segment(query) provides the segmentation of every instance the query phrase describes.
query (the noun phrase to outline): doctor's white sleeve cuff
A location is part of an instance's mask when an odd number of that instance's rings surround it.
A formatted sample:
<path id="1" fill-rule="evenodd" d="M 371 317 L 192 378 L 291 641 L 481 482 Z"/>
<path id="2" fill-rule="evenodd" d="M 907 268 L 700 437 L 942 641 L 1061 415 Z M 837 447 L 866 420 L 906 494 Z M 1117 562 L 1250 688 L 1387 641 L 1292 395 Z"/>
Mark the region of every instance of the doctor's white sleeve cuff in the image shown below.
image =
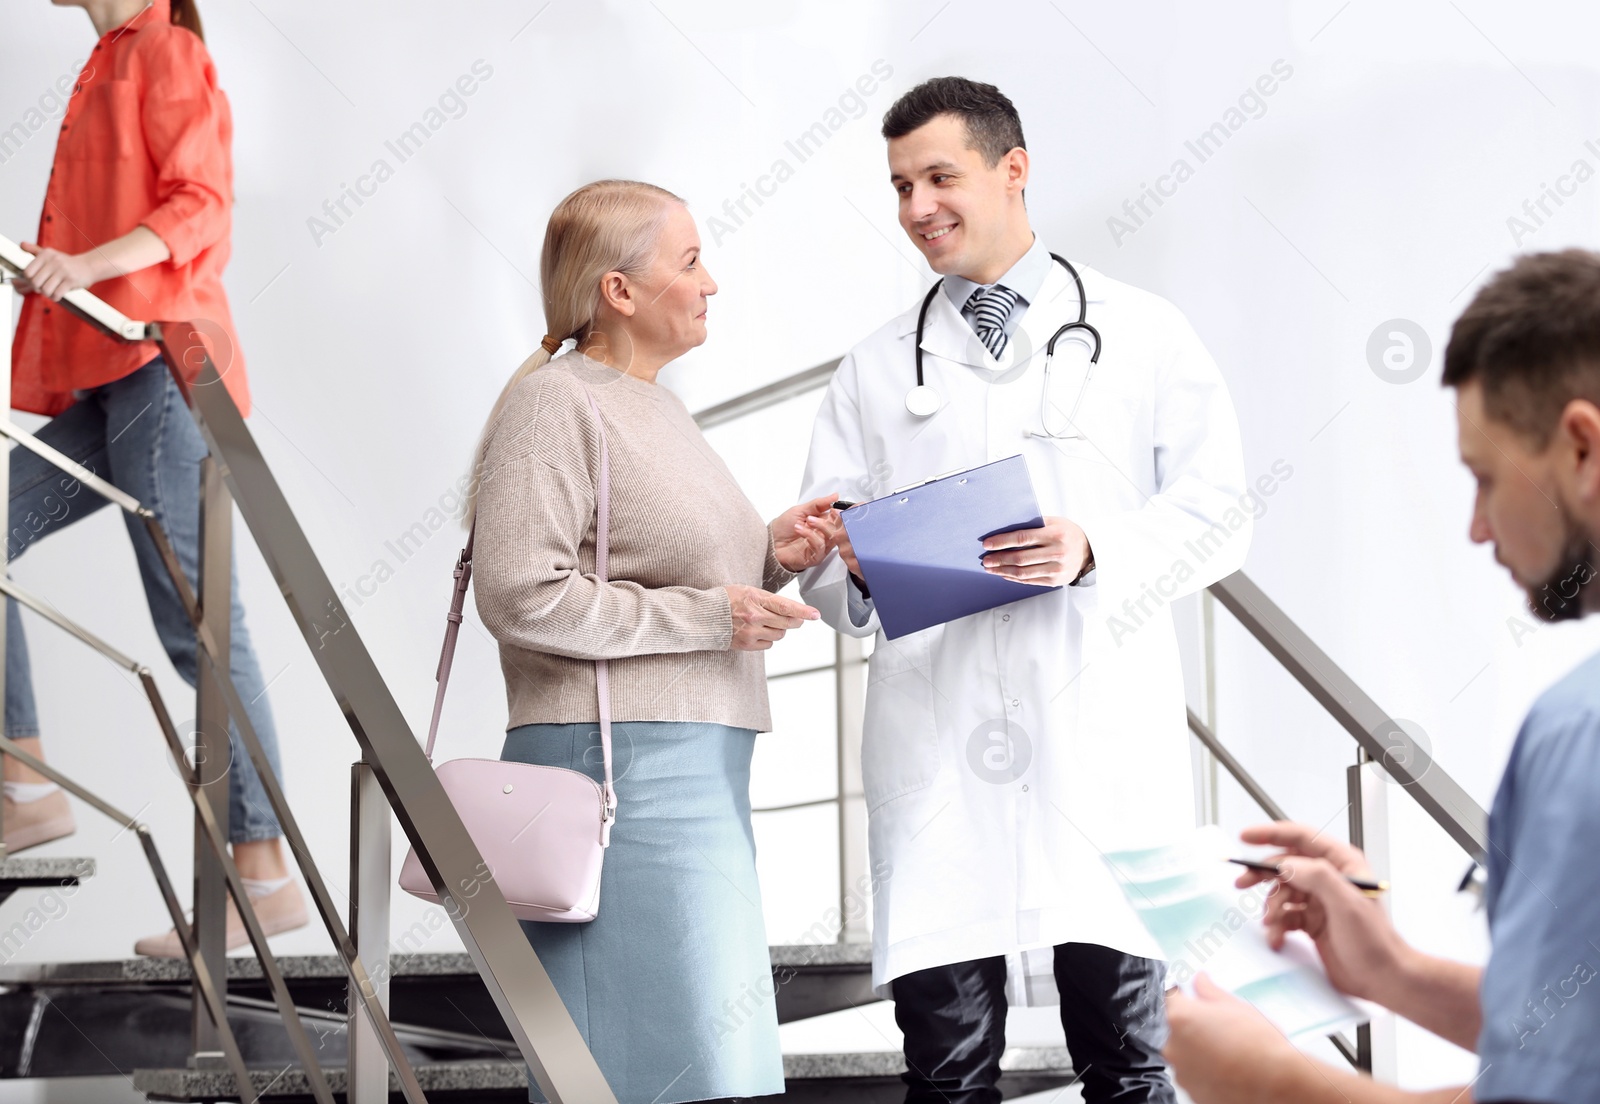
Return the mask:
<path id="1" fill-rule="evenodd" d="M 848 614 L 852 624 L 858 627 L 866 627 L 875 610 L 875 605 L 871 599 L 862 595 L 853 578 L 847 577 L 847 588 Z"/>
<path id="2" fill-rule="evenodd" d="M 878 629 L 875 603 L 859 594 L 849 580 L 848 571 L 836 552 L 831 552 L 823 563 L 804 572 L 800 579 L 801 598 L 818 609 L 824 622 L 840 633 L 859 638 L 874 635 Z"/>

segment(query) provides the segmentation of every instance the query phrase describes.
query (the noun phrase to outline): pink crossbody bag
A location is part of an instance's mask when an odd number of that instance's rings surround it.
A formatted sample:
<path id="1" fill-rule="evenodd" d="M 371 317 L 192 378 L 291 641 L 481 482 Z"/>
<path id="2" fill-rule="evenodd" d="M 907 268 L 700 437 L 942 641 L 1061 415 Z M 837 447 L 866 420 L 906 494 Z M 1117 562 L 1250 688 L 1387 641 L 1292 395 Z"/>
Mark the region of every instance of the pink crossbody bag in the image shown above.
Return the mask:
<path id="1" fill-rule="evenodd" d="M 597 916 L 602 864 L 617 806 L 613 783 L 608 661 L 595 661 L 604 770 L 603 785 L 577 770 L 492 759 L 455 759 L 440 764 L 435 772 L 508 904 L 518 919 L 553 922 L 587 922 Z M 475 522 L 454 570 L 455 583 L 436 680 L 438 684 L 425 753 L 431 761 L 472 565 Z M 596 573 L 602 583 L 608 579 L 609 468 L 604 426 L 592 394 L 587 397 L 599 428 L 600 460 L 597 494 Z M 407 855 L 398 880 L 402 890 L 437 904 L 440 898 L 413 848 Z M 470 896 L 477 884 L 475 879 L 453 896 Z"/>

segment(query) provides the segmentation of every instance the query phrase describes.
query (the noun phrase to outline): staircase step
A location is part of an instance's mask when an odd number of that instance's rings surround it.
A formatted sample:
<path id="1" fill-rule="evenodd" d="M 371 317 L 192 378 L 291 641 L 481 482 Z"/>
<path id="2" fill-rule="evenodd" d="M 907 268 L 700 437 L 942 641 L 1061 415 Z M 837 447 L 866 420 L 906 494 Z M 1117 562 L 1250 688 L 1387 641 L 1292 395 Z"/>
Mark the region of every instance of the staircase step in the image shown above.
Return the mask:
<path id="1" fill-rule="evenodd" d="M 421 1088 L 432 1100 L 435 1094 L 474 1093 L 473 1099 L 492 1099 L 485 1094 L 514 1091 L 527 1100 L 527 1078 L 521 1064 L 492 1059 L 488 1060 L 418 1064 L 413 1068 Z M 231 1072 L 220 1070 L 161 1069 L 133 1071 L 133 1087 L 152 1101 L 206 1101 L 239 1099 Z M 263 1098 L 277 1100 L 311 1099 L 308 1079 L 301 1068 L 250 1070 L 253 1086 Z M 331 1091 L 342 1095 L 347 1089 L 347 1069 L 332 1066 L 324 1071 Z M 391 1093 L 398 1092 L 398 1082 L 392 1072 L 388 1080 Z"/>
<path id="2" fill-rule="evenodd" d="M 785 1054 L 786 1101 L 802 1102 L 847 1099 L 858 1104 L 903 1100 L 904 1087 L 899 1078 L 906 1068 L 899 1052 Z M 459 1099 L 477 1102 L 527 1100 L 527 1079 L 522 1063 L 490 1059 L 469 1061 L 426 1063 L 413 1068 L 428 1098 Z M 224 1070 L 153 1069 L 133 1071 L 133 1087 L 153 1101 L 180 1102 L 237 1099 L 231 1074 Z M 1002 1091 L 1006 1098 L 1058 1088 L 1074 1080 L 1066 1049 L 1013 1047 L 1002 1054 Z M 252 1081 L 263 1098 L 286 1104 L 310 1099 L 308 1082 L 302 1069 L 252 1069 Z M 346 1070 L 332 1066 L 324 1072 L 334 1094 L 342 1094 L 346 1088 Z M 398 1093 L 398 1083 L 391 1073 L 390 1093 Z"/>
<path id="3" fill-rule="evenodd" d="M 129 959 L 47 963 L 8 963 L 0 966 L 0 986 L 138 985 L 153 983 L 188 983 L 190 976 L 187 960 L 137 957 Z M 870 974 L 871 954 L 870 943 L 804 945 L 775 945 L 768 949 L 773 966 L 803 973 Z M 471 957 L 463 951 L 390 956 L 390 978 L 477 977 Z M 344 967 L 336 955 L 289 955 L 276 958 L 285 979 L 344 979 Z M 226 960 L 229 981 L 262 979 L 260 962 L 252 954 L 234 954 Z M 87 862 L 92 873 L 94 860 L 11 860 L 0 865 L 0 882 L 4 879 L 4 865 L 28 862 Z M 57 878 L 39 884 L 61 884 Z"/>
<path id="4" fill-rule="evenodd" d="M 390 958 L 391 1010 L 396 1023 L 485 1037 L 498 1043 L 510 1043 L 510 1035 L 467 953 L 419 953 Z M 779 1021 L 784 1024 L 878 1001 L 870 985 L 870 946 L 862 944 L 781 945 L 770 948 Z M 140 992 L 187 992 L 190 978 L 188 963 L 182 959 L 131 958 L 122 960 L 52 963 L 8 963 L 0 967 L 0 987 L 65 996 L 91 989 L 110 996 L 121 993 L 123 1007 Z M 343 965 L 336 955 L 281 956 L 277 960 L 297 1007 L 343 1011 L 346 982 Z M 272 998 L 257 958 L 233 954 L 227 958 L 228 993 L 263 1000 Z M 0 1049 L 12 1011 L 0 1000 Z M 9 1063 L 0 1051 L 0 1077 L 4 1077 Z M 4 924 L 0 921 L 0 946 L 5 938 Z"/>
<path id="5" fill-rule="evenodd" d="M 800 968 L 851 970 L 871 973 L 871 944 L 864 942 L 822 944 L 782 944 L 769 947 L 769 952 L 773 965 Z"/>
<path id="6" fill-rule="evenodd" d="M 180 1066 L 189 1048 L 190 971 L 185 959 L 133 959 L 87 962 L 4 964 L 0 973 L 0 1078 L 81 1076 L 125 1073 L 137 1066 Z M 469 956 L 463 953 L 421 953 L 391 958 L 390 1015 L 415 1062 L 450 1063 L 516 1053 L 510 1035 Z M 779 1021 L 787 1023 L 876 1002 L 870 988 L 870 947 L 847 944 L 775 946 L 771 948 Z M 227 959 L 229 1011 L 247 1064 L 280 1069 L 295 1057 L 256 958 L 235 954 Z M 311 1020 L 323 1064 L 334 1066 L 343 1061 L 346 982 L 342 964 L 335 955 L 279 957 L 293 1001 Z M 0 919 L 0 951 L 9 936 Z"/>
<path id="7" fill-rule="evenodd" d="M 191 977 L 187 959 L 136 957 L 127 959 L 70 962 L 6 964 L 0 967 L 0 986 L 26 985 L 37 986 L 187 984 Z M 464 953 L 433 953 L 390 957 L 390 977 L 430 977 L 477 976 L 470 957 Z M 344 978 L 343 964 L 336 955 L 288 955 L 275 958 L 280 970 L 287 980 L 335 980 Z M 250 953 L 230 955 L 227 959 L 227 975 L 230 982 L 263 979 L 260 962 Z"/>
<path id="8" fill-rule="evenodd" d="M 95 860 L 87 857 L 53 857 L 0 858 L 0 901 L 4 901 L 20 889 L 74 886 L 95 873 Z"/>
<path id="9" fill-rule="evenodd" d="M 51 856 L 47 857 L 8 857 L 0 860 L 0 882 L 16 881 L 31 885 L 62 884 L 65 878 L 68 884 L 78 879 L 92 876 L 96 870 L 94 858 Z"/>
<path id="10" fill-rule="evenodd" d="M 803 1080 L 825 1078 L 897 1078 L 907 1070 L 902 1053 L 898 1051 L 866 1051 L 837 1053 L 789 1054 L 784 1056 L 786 1079 Z M 1009 1047 L 1001 1054 L 1002 1073 L 1050 1074 L 1070 1078 L 1072 1074 L 1070 1056 L 1065 1047 Z"/>
<path id="11" fill-rule="evenodd" d="M 776 945 L 769 948 L 777 988 L 775 997 L 779 1023 L 788 1023 L 877 1002 L 871 986 L 871 945 L 866 943 Z"/>

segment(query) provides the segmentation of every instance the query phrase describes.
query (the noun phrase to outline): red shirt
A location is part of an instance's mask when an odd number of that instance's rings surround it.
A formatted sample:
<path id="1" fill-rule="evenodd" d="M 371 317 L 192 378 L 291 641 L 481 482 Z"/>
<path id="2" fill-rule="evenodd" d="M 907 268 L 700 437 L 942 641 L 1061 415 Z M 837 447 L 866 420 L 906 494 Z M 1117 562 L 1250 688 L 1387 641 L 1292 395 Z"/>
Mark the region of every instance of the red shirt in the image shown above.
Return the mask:
<path id="1" fill-rule="evenodd" d="M 154 0 L 149 8 L 99 40 L 81 74 L 65 112 L 36 242 L 63 252 L 81 254 L 144 225 L 160 237 L 172 253 L 166 262 L 91 286 L 91 291 L 133 319 L 194 321 L 241 413 L 250 412 L 245 366 L 220 278 L 230 252 L 232 190 L 231 113 L 205 44 L 189 30 L 170 24 L 170 0 Z M 12 406 L 22 410 L 53 416 L 75 402 L 72 392 L 120 379 L 160 354 L 155 342 L 125 343 L 112 339 L 39 294 L 26 295 L 13 345 Z"/>

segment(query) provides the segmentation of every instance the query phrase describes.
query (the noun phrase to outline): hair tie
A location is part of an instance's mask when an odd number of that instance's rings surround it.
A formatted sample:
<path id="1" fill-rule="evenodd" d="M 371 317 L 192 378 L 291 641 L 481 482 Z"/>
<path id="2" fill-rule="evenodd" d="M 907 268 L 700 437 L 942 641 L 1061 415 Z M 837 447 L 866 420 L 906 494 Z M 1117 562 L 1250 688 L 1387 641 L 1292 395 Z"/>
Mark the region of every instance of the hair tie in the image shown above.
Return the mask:
<path id="1" fill-rule="evenodd" d="M 552 335 L 546 334 L 541 342 L 541 346 L 549 355 L 554 356 L 563 341 Z"/>

